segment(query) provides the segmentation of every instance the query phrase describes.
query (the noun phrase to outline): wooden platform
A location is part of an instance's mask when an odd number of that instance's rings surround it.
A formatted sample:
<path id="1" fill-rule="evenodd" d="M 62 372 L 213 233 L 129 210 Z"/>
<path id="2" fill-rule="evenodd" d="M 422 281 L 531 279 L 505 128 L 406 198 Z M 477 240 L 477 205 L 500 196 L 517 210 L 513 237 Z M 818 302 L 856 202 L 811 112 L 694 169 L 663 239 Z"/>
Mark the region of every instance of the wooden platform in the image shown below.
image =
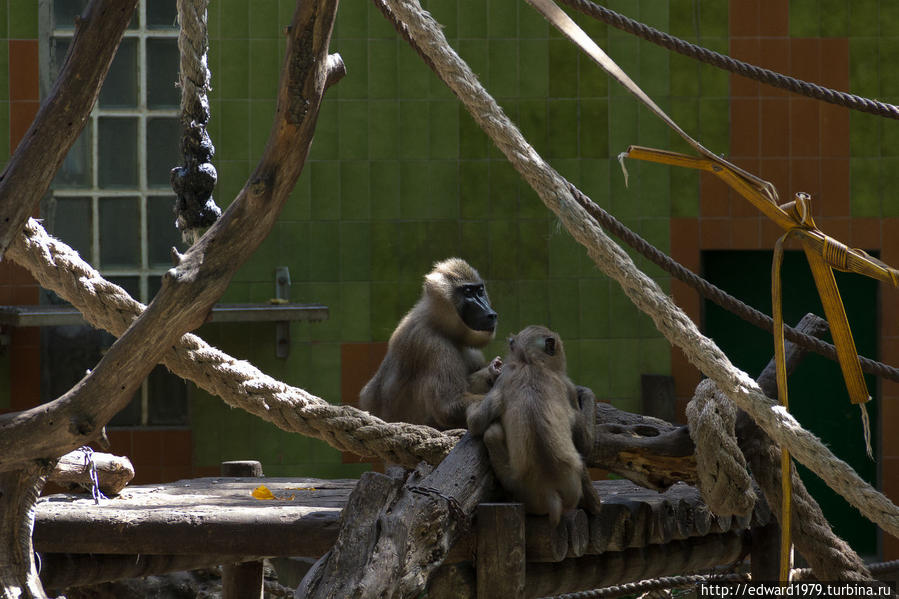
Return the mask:
<path id="1" fill-rule="evenodd" d="M 33 542 L 38 552 L 89 554 L 243 555 L 254 556 L 320 556 L 330 548 L 337 536 L 340 513 L 357 481 L 298 478 L 240 478 L 214 477 L 178 481 L 170 484 L 127 487 L 120 496 L 95 504 L 88 495 L 59 494 L 41 498 L 37 505 Z M 595 482 L 604 504 L 601 515 L 589 517 L 580 510 L 568 515 L 556 529 L 550 530 L 546 518 L 527 517 L 527 561 L 550 562 L 562 559 L 663 543 L 742 529 L 766 523 L 771 515 L 763 503 L 750 518 L 717 518 L 710 513 L 695 488 L 681 483 L 660 494 L 621 479 Z M 450 561 L 469 560 L 477 541 L 472 533 L 459 541 Z M 258 501 L 251 492 L 263 483 L 279 499 Z"/>

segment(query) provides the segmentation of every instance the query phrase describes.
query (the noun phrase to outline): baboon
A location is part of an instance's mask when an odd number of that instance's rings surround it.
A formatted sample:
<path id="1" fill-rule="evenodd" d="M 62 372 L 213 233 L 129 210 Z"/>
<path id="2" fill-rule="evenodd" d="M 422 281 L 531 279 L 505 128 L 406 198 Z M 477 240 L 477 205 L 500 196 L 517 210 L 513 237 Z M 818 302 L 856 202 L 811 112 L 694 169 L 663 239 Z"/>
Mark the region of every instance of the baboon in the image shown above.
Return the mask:
<path id="1" fill-rule="evenodd" d="M 425 424 L 441 429 L 465 428 L 467 405 L 483 398 L 497 376 L 502 363 L 497 356 L 488 366 L 480 349 L 494 338 L 498 315 L 491 307 L 484 283 L 477 271 L 461 258 L 451 258 L 435 264 L 432 271 L 425 276 L 422 297 L 399 324 L 390 338 L 387 353 L 375 375 L 360 392 L 360 407 L 385 420 Z"/>
<path id="2" fill-rule="evenodd" d="M 467 421 L 471 434 L 483 436 L 495 474 L 504 488 L 524 504 L 527 512 L 535 514 L 547 514 L 554 525 L 558 523 L 562 513 L 580 504 L 591 513 L 598 512 L 600 501 L 591 482 L 581 454 L 589 451 L 587 426 L 580 414 L 576 388 L 567 375 L 564 348 L 561 340 L 557 334 L 542 326 L 530 326 L 509 339 L 509 352 L 504 360 L 501 375 L 483 401 L 468 408 Z"/>

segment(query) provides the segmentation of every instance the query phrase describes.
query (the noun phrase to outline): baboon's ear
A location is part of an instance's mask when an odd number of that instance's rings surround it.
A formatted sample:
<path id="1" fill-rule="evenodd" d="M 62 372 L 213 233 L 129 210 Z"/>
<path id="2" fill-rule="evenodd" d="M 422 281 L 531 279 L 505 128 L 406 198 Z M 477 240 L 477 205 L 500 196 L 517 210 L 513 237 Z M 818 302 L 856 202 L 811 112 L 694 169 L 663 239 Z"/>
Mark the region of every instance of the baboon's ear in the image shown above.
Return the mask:
<path id="1" fill-rule="evenodd" d="M 545 340 L 545 346 L 544 344 L 545 353 L 551 356 L 554 356 L 556 352 L 556 341 L 554 337 L 546 337 Z"/>

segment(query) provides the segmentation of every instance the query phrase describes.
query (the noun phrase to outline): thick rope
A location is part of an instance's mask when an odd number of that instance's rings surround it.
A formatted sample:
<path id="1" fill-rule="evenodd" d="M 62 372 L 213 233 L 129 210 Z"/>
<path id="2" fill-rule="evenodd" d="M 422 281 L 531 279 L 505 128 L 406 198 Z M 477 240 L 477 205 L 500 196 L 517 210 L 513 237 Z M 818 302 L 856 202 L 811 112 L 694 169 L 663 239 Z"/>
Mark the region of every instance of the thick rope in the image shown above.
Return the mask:
<path id="1" fill-rule="evenodd" d="M 361 456 L 374 456 L 412 468 L 422 461 L 438 464 L 457 442 L 462 432 L 443 432 L 424 426 L 401 423 L 387 423 L 351 406 L 332 405 L 304 390 L 290 386 L 266 375 L 247 362 L 233 358 L 206 343 L 195 335 L 186 333 L 164 357 L 164 364 L 175 374 L 192 381 L 205 391 L 219 396 L 231 406 L 241 408 L 285 430 L 321 439 L 338 450 L 349 451 Z M 122 289 L 106 280 L 66 244 L 49 236 L 36 220 L 30 218 L 23 232 L 9 249 L 7 255 L 30 271 L 42 286 L 55 292 L 79 310 L 92 325 L 119 337 L 145 308 Z"/>
<path id="2" fill-rule="evenodd" d="M 210 0 L 178 0 L 177 5 L 180 28 L 178 43 L 180 54 L 181 120 L 182 133 L 181 150 L 184 164 L 171 170 L 171 184 L 177 195 L 175 210 L 177 227 L 182 233 L 183 240 L 190 244 L 194 243 L 205 228 L 211 226 L 222 213 L 211 196 L 218 177 L 212 162 L 215 149 L 205 128 L 211 116 L 207 94 L 210 90 L 210 73 L 207 63 L 208 38 L 207 33 L 207 7 Z"/>
<path id="3" fill-rule="evenodd" d="M 709 339 L 702 335 L 688 316 L 679 309 L 653 280 L 639 270 L 624 250 L 612 241 L 570 193 L 570 184 L 538 155 L 479 82 L 469 67 L 450 47 L 438 23 L 413 0 L 387 0 L 390 9 L 408 28 L 411 39 L 429 56 L 444 81 L 463 102 L 476 121 L 578 242 L 586 247 L 590 256 L 603 272 L 617 281 L 634 304 L 652 318 L 658 330 L 673 344 L 681 348 L 695 366 L 718 384 L 719 389 L 755 420 L 776 441 L 789 449 L 796 458 L 815 472 L 832 488 L 888 533 L 899 538 L 899 508 L 865 481 L 847 464 L 835 456 L 811 433 L 804 430 L 796 420 L 766 397 L 752 378 L 732 365 L 724 353 Z"/>
<path id="4" fill-rule="evenodd" d="M 894 119 L 899 119 L 899 106 L 894 105 L 836 90 L 791 77 L 741 61 L 683 40 L 622 15 L 588 0 L 561 0 L 561 2 L 585 14 L 645 40 L 680 54 L 714 66 L 738 75 L 802 95 L 855 110 Z"/>
<path id="5" fill-rule="evenodd" d="M 754 508 L 756 497 L 744 457 L 737 443 L 735 429 L 737 407 L 719 394 L 713 382 L 705 378 L 697 387 L 693 399 L 687 404 L 686 413 L 689 424 L 689 433 L 694 442 L 698 477 L 698 486 L 705 502 L 713 513 L 724 516 L 735 515 L 742 516 L 750 514 Z"/>
<path id="6" fill-rule="evenodd" d="M 642 238 L 572 185 L 570 191 L 581 206 L 608 231 L 629 245 L 646 258 L 676 278 L 696 290 L 699 294 L 757 327 L 773 333 L 773 318 L 748 305 L 697 275 Z M 838 360 L 835 346 L 815 337 L 807 335 L 785 324 L 784 329 L 785 338 L 804 348 L 834 361 Z M 858 356 L 864 372 L 899 382 L 899 369 L 863 356 Z"/>
<path id="7" fill-rule="evenodd" d="M 664 577 L 627 583 L 590 590 L 551 596 L 542 599 L 606 599 L 664 589 L 671 589 L 691 587 L 703 583 L 745 582 L 753 580 L 748 573 L 728 573 L 726 574 L 699 574 Z M 878 575 L 890 573 L 899 569 L 899 559 L 887 562 L 881 562 L 868 566 L 872 574 Z M 811 568 L 798 568 L 791 571 L 791 580 L 795 581 L 815 579 Z"/>

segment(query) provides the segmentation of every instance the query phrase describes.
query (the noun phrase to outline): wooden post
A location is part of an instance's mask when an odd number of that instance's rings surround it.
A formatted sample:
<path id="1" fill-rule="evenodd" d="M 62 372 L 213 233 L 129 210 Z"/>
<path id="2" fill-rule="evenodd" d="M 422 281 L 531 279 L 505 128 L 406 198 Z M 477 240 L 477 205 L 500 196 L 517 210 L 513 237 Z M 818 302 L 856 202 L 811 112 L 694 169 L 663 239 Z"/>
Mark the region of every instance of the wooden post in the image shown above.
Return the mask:
<path id="1" fill-rule="evenodd" d="M 263 599 L 263 561 L 243 562 L 245 563 L 222 565 L 222 599 Z M 221 463 L 221 476 L 244 477 L 263 477 L 262 464 L 257 461 L 227 461 Z"/>
<path id="2" fill-rule="evenodd" d="M 482 503 L 477 506 L 477 561 L 476 570 L 477 598 L 482 599 L 498 597 L 513 599 L 524 598 L 525 572 L 525 520 L 523 503 Z"/>

